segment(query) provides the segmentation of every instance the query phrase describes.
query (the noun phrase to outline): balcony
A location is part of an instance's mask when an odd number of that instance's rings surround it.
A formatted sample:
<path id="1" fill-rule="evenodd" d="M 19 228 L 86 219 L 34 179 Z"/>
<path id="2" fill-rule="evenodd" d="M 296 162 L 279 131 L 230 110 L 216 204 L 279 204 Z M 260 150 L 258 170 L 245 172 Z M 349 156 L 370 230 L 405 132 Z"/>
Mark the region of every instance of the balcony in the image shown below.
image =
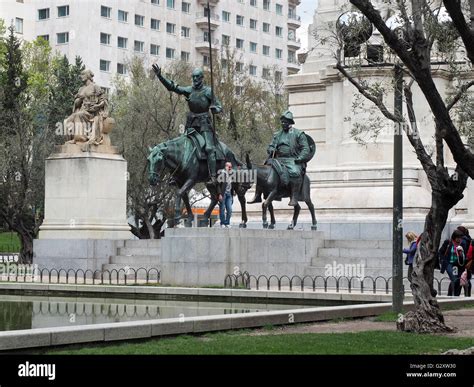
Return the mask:
<path id="1" fill-rule="evenodd" d="M 198 27 L 202 29 L 207 31 L 208 29 L 208 19 L 207 15 L 203 12 L 198 12 L 196 15 L 196 20 L 195 22 Z M 211 30 L 214 30 L 220 26 L 220 20 L 219 15 L 216 14 L 211 12 L 210 21 Z"/>
<path id="2" fill-rule="evenodd" d="M 197 37 L 199 38 L 196 38 L 195 48 L 201 53 L 209 53 L 209 42 L 208 38 L 201 37 Z M 215 51 L 219 50 L 220 48 L 218 39 L 212 39 L 211 44 L 212 42 L 212 50 Z"/>
<path id="3" fill-rule="evenodd" d="M 301 0 L 288 0 L 288 4 L 291 5 L 297 6 L 301 4 Z"/>
<path id="4" fill-rule="evenodd" d="M 219 0 L 209 0 L 209 5 L 212 6 L 216 6 L 219 2 Z M 199 5 L 207 6 L 208 0 L 198 0 Z M 300 0 L 298 0 L 299 3 Z"/>
<path id="5" fill-rule="evenodd" d="M 287 23 L 290 28 L 298 29 L 301 25 L 301 18 L 299 15 L 293 14 L 289 14 L 288 17 Z"/>
<path id="6" fill-rule="evenodd" d="M 292 49 L 297 50 L 301 48 L 301 42 L 299 38 L 289 37 L 288 40 L 287 44 L 288 48 Z"/>
<path id="7" fill-rule="evenodd" d="M 300 69 L 300 65 L 295 58 L 289 58 L 287 64 L 287 69 L 288 75 L 294 74 L 298 72 Z"/>

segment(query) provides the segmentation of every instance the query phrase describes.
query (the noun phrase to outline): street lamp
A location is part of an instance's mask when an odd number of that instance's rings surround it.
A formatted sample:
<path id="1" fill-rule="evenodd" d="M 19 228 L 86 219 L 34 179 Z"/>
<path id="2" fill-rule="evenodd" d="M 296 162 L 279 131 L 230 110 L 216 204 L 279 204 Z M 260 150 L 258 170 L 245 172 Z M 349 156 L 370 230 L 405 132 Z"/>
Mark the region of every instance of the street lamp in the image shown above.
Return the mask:
<path id="1" fill-rule="evenodd" d="M 393 214 L 392 233 L 393 237 L 392 246 L 392 310 L 397 313 L 402 313 L 404 293 L 403 280 L 403 140 L 401 128 L 399 126 L 394 129 L 393 166 Z M 360 51 L 360 45 L 368 40 L 371 36 L 373 31 L 373 27 L 369 20 L 361 13 L 356 11 L 343 13 L 338 19 L 336 25 L 338 32 L 342 38 L 344 46 L 344 53 L 353 56 L 359 55 Z M 366 65 L 369 67 L 394 66 L 394 82 L 395 86 L 394 95 L 394 104 L 395 116 L 401 117 L 403 108 L 403 70 L 400 64 L 380 63 Z M 401 27 L 395 19 L 388 25 L 393 31 Z"/>

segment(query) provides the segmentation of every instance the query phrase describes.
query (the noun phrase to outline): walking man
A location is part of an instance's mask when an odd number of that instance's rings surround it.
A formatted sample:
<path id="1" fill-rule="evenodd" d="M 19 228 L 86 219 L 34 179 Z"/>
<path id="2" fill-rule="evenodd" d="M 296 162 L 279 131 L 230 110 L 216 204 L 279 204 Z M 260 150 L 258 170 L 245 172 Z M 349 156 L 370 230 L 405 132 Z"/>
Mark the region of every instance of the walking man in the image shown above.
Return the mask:
<path id="1" fill-rule="evenodd" d="M 218 178 L 219 184 L 219 195 L 220 223 L 222 228 L 230 228 L 230 221 L 232 213 L 233 196 L 234 194 L 232 186 L 233 174 L 232 163 L 226 161 L 225 168 L 221 170 Z"/>

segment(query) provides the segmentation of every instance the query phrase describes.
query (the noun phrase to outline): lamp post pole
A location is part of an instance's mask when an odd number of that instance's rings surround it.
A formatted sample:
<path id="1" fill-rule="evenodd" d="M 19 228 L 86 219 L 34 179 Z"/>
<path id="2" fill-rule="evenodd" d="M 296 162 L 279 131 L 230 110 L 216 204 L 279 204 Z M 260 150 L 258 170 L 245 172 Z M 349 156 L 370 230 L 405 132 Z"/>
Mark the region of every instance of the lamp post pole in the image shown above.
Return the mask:
<path id="1" fill-rule="evenodd" d="M 394 135 L 393 172 L 393 231 L 392 235 L 393 241 L 392 264 L 392 310 L 397 313 L 402 313 L 404 293 L 403 282 L 403 138 L 402 129 L 399 125 L 395 127 Z M 396 116 L 401 117 L 403 108 L 403 69 L 397 64 L 394 69 L 395 73 L 394 108 Z"/>

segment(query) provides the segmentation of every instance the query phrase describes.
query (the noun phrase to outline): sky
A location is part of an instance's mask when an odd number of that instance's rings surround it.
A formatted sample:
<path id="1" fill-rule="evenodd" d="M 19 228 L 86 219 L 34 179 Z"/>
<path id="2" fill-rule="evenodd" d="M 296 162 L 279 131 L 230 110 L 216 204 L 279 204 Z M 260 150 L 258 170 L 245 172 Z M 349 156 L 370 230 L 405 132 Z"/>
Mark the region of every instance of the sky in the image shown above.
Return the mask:
<path id="1" fill-rule="evenodd" d="M 315 10 L 317 6 L 318 0 L 301 0 L 301 4 L 297 8 L 297 14 L 301 16 L 302 23 L 300 28 L 297 29 L 297 35 L 301 40 L 302 45 L 301 47 L 302 51 L 306 51 L 308 44 L 308 27 L 312 22 L 313 17 Z"/>

